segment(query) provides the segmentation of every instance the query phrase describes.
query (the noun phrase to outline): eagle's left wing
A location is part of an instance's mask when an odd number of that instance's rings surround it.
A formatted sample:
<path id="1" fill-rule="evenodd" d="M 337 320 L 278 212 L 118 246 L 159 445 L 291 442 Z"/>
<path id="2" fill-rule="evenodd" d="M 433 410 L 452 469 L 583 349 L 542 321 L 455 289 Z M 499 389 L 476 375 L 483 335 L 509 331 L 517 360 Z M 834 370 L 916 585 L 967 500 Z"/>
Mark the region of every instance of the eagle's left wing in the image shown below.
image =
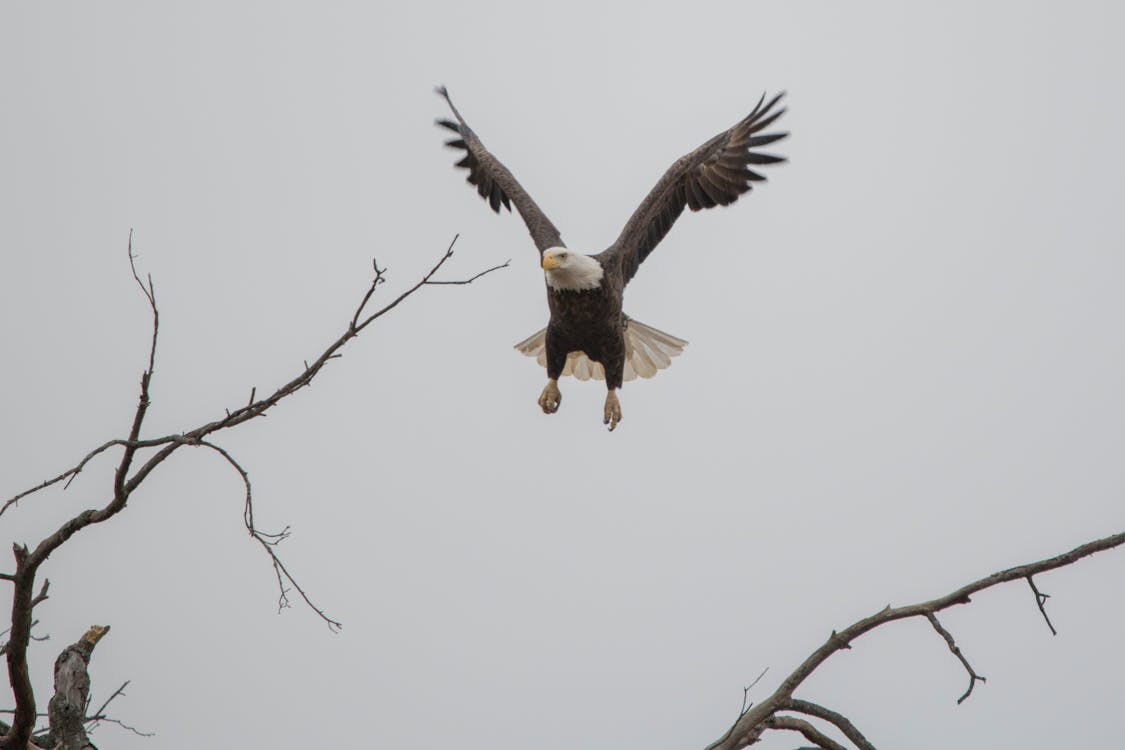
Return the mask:
<path id="1" fill-rule="evenodd" d="M 784 94 L 778 94 L 763 106 L 764 95 L 752 112 L 733 127 L 719 134 L 673 164 L 632 215 L 616 242 L 601 256 L 603 264 L 618 260 L 626 282 L 633 277 L 639 266 L 665 236 L 686 206 L 693 211 L 734 203 L 740 195 L 751 190 L 753 182 L 766 180 L 764 176 L 752 170 L 749 165 L 767 165 L 785 161 L 783 157 L 758 152 L 753 150 L 787 137 L 788 133 L 759 134 L 785 112 L 785 108 L 773 109 Z"/>
<path id="2" fill-rule="evenodd" d="M 438 124 L 456 133 L 458 137 L 446 142 L 447 146 L 466 151 L 466 156 L 456 164 L 469 170 L 468 182 L 476 187 L 480 196 L 486 200 L 494 211 L 499 213 L 502 205 L 510 210 L 513 202 L 523 219 L 540 253 L 550 248 L 565 246 L 557 229 L 506 167 L 488 151 L 454 106 L 445 87 L 437 88 L 437 92 L 445 98 L 457 121 L 437 120 Z"/>

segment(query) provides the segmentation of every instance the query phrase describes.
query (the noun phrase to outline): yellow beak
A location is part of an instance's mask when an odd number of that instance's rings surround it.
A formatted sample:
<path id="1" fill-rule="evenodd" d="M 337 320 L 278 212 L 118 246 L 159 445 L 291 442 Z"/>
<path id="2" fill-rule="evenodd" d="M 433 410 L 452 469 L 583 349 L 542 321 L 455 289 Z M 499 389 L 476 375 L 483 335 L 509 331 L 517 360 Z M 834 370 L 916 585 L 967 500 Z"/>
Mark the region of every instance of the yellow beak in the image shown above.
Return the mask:
<path id="1" fill-rule="evenodd" d="M 560 261 L 553 252 L 548 251 L 543 254 L 542 261 L 542 267 L 544 271 L 550 271 L 562 265 Z"/>

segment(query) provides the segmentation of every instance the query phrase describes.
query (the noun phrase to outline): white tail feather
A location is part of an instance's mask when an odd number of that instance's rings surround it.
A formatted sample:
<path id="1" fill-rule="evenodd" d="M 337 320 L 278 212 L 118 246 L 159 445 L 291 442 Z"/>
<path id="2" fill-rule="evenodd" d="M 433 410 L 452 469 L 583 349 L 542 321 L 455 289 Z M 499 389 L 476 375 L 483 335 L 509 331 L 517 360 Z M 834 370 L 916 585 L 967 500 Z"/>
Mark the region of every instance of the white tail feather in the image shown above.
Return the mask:
<path id="1" fill-rule="evenodd" d="M 625 335 L 626 358 L 623 377 L 626 382 L 638 377 L 649 378 L 655 376 L 658 371 L 671 366 L 671 358 L 680 355 L 688 342 L 629 318 L 626 322 Z M 582 351 L 569 353 L 562 376 L 572 375 L 579 380 L 605 380 L 605 372 L 602 365 L 589 359 Z M 534 357 L 541 366 L 546 367 L 546 327 L 515 345 L 515 349 L 528 356 Z"/>

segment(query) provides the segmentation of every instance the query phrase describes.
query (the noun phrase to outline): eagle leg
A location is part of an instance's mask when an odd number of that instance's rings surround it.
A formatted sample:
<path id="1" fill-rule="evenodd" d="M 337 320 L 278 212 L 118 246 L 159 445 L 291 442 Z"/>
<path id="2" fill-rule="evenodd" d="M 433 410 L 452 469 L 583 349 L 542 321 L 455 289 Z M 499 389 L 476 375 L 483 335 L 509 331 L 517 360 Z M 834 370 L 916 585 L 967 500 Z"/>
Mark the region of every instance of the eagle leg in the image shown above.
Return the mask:
<path id="1" fill-rule="evenodd" d="M 539 405 L 545 414 L 553 414 L 558 410 L 562 397 L 556 379 L 549 379 L 538 400 Z"/>
<path id="2" fill-rule="evenodd" d="M 622 418 L 621 408 L 615 390 L 609 390 L 605 402 L 603 424 L 608 425 L 609 431 L 613 431 Z"/>

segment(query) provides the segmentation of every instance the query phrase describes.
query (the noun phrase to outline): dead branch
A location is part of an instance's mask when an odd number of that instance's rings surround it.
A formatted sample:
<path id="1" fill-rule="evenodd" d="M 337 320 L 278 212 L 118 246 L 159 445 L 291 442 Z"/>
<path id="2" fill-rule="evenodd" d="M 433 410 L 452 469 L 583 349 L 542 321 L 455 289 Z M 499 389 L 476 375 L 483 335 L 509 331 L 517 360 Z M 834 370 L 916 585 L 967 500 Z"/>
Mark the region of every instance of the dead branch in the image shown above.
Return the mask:
<path id="1" fill-rule="evenodd" d="M 805 700 L 793 699 L 787 704 L 786 709 L 822 719 L 834 725 L 860 750 L 876 750 L 863 734 L 843 715 L 819 705 Z"/>
<path id="2" fill-rule="evenodd" d="M 77 532 L 111 518 L 123 510 L 132 494 L 154 470 L 182 446 L 205 446 L 221 454 L 243 477 L 247 492 L 245 518 L 248 532 L 263 548 L 271 560 L 279 584 L 281 605 L 285 607 L 290 586 L 334 630 L 341 626 L 315 606 L 276 554 L 275 545 L 287 536 L 287 530 L 275 535 L 260 531 L 253 524 L 251 491 L 247 473 L 229 453 L 206 439 L 211 435 L 264 415 L 278 403 L 310 384 L 328 361 L 340 357 L 340 350 L 366 327 L 394 309 L 431 281 L 452 256 L 456 235 L 433 267 L 417 282 L 378 310 L 364 314 L 378 286 L 385 282 L 385 270 L 374 265 L 375 275 L 343 333 L 310 364 L 305 362 L 303 371 L 265 398 L 257 398 L 257 390 L 252 388 L 249 402 L 235 410 L 224 410 L 224 416 L 180 433 L 142 440 L 141 432 L 151 401 L 150 396 L 159 332 L 159 314 L 152 277 L 143 280 L 137 270 L 130 231 L 128 255 L 132 276 L 142 291 L 152 315 L 152 330 L 147 365 L 141 376 L 138 400 L 126 438 L 114 438 L 88 452 L 75 466 L 8 499 L 0 508 L 0 515 L 24 498 L 65 480 L 67 487 L 93 458 L 113 448 L 122 448 L 109 499 L 103 507 L 81 511 L 33 547 L 14 543 L 15 573 L 0 573 L 0 579 L 13 583 L 10 639 L 4 649 L 15 705 L 12 724 L 3 728 L 0 747 L 23 750 L 32 738 L 37 711 L 27 664 L 32 608 L 46 597 L 46 582 L 38 596 L 32 596 L 38 571 L 52 553 Z M 483 271 L 462 282 L 439 283 L 470 283 L 506 264 Z M 153 449 L 146 457 L 140 454 Z"/>
<path id="3" fill-rule="evenodd" d="M 964 694 L 958 698 L 957 703 L 960 704 L 970 696 L 977 681 L 986 682 L 986 678 L 976 673 L 956 643 L 952 635 L 940 623 L 934 613 L 928 612 L 924 614 L 934 629 L 946 642 L 950 651 L 958 658 L 968 673 L 970 680 L 969 685 Z"/>
<path id="4" fill-rule="evenodd" d="M 54 670 L 55 690 L 48 707 L 49 730 L 48 735 L 50 742 L 61 750 L 83 750 L 90 746 L 85 727 L 87 706 L 89 701 L 90 679 L 88 672 L 89 661 L 97 642 L 109 632 L 110 626 L 96 626 L 91 627 L 81 639 L 62 651 L 56 661 Z"/>
<path id="5" fill-rule="evenodd" d="M 1051 622 L 1045 608 L 1045 604 L 1050 595 L 1040 592 L 1035 583 L 1032 575 L 1028 575 L 1026 579 L 1032 591 L 1036 598 L 1037 605 L 1048 627 L 1053 635 L 1057 635 L 1057 631 Z"/>
<path id="6" fill-rule="evenodd" d="M 142 731 L 118 719 L 108 717 L 104 712 L 116 697 L 124 695 L 124 690 L 131 682 L 127 680 L 111 694 L 93 714 L 88 714 L 85 719 L 88 733 L 92 733 L 101 723 L 111 723 L 121 727 L 139 736 L 148 737 L 155 736 L 155 733 Z"/>
<path id="7" fill-rule="evenodd" d="M 800 732 L 805 738 L 814 743 L 815 747 L 825 750 L 847 750 L 844 746 L 828 737 L 806 721 L 792 717 L 782 716 L 773 716 L 766 720 L 765 725 L 767 729 L 786 730 Z"/>
<path id="8" fill-rule="evenodd" d="M 124 690 L 131 682 L 127 680 L 111 694 L 109 698 L 104 701 L 100 708 L 95 711 L 93 715 L 87 717 L 86 721 L 87 723 L 99 721 L 105 718 L 105 711 L 112 701 L 118 697 L 124 694 Z"/>
<path id="9" fill-rule="evenodd" d="M 788 729 L 802 732 L 808 740 L 821 747 L 836 747 L 823 744 L 796 724 L 786 721 L 779 724 L 777 712 L 786 710 L 795 711 L 827 721 L 835 725 L 861 750 L 872 750 L 871 744 L 842 716 L 805 701 L 793 699 L 793 692 L 834 653 L 850 648 L 850 642 L 876 628 L 895 621 L 915 617 L 926 618 L 962 663 L 971 678 L 969 688 L 959 699 L 958 704 L 968 697 L 977 681 L 984 682 L 985 678 L 975 672 L 957 646 L 952 636 L 937 620 L 937 613 L 957 605 L 970 603 L 972 595 L 989 588 L 1020 579 L 1030 580 L 1033 576 L 1070 565 L 1096 553 L 1125 545 L 1125 531 L 1117 534 L 1089 542 L 1059 555 L 997 572 L 963 586 L 948 594 L 928 601 L 896 608 L 888 606 L 879 612 L 856 622 L 841 631 L 833 631 L 825 643 L 815 650 L 789 675 L 783 680 L 773 694 L 744 712 L 735 723 L 717 740 L 708 746 L 706 750 L 736 750 L 755 743 L 766 729 Z M 1042 595 L 1036 592 L 1042 605 Z"/>

